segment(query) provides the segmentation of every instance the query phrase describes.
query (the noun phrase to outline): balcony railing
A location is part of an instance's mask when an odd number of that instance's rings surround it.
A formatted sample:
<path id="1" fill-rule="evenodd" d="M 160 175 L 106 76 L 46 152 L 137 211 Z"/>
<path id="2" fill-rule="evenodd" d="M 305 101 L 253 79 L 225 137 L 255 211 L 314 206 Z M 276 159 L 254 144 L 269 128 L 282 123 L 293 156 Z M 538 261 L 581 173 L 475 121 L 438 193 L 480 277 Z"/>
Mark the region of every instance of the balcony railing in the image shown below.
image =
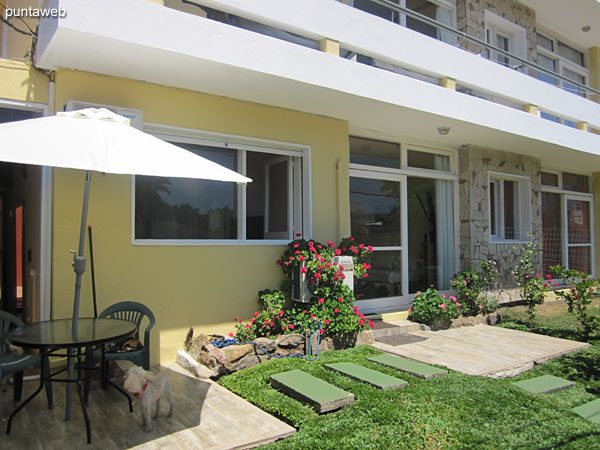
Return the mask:
<path id="1" fill-rule="evenodd" d="M 520 56 L 493 45 L 431 18 L 387 0 L 366 0 L 371 3 L 379 5 L 397 13 L 402 14 L 415 19 L 422 23 L 435 27 L 438 30 L 442 30 L 458 38 L 458 42 L 468 41 L 481 47 L 492 55 L 501 55 L 507 59 L 504 61 L 510 61 L 512 69 L 517 69 L 526 73 L 525 68 L 533 69 L 533 73 L 537 74 L 542 73 L 565 82 L 570 85 L 578 87 L 582 92 L 600 95 L 599 91 L 577 81 L 539 65 Z M 576 93 L 568 89 L 564 89 L 579 96 L 579 89 Z M 511 61 L 516 61 L 521 64 L 513 65 Z M 454 45 L 467 51 L 459 45 Z M 499 64 L 507 64 L 499 62 Z"/>

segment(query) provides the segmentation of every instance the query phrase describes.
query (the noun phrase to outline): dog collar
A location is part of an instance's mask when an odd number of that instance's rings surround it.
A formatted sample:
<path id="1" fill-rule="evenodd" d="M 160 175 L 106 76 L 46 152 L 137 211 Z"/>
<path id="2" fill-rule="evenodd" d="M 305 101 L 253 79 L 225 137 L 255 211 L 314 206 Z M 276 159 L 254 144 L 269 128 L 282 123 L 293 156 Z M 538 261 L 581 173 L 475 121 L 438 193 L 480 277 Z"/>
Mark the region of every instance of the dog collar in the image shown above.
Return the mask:
<path id="1" fill-rule="evenodd" d="M 135 395 L 138 399 L 141 395 L 146 389 L 148 385 L 148 382 L 146 382 L 143 386 L 141 391 L 140 392 L 136 392 Z"/>

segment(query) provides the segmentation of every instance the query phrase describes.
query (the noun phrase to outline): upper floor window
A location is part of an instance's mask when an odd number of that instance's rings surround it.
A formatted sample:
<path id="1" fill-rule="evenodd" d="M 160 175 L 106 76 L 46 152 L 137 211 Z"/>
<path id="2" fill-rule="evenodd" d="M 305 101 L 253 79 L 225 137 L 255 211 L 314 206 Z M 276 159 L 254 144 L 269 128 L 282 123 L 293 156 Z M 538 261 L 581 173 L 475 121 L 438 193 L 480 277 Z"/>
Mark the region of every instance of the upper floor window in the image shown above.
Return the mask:
<path id="1" fill-rule="evenodd" d="M 511 22 L 486 9 L 484 13 L 486 36 L 486 42 L 492 46 L 502 51 L 490 49 L 486 49 L 486 57 L 507 67 L 519 69 L 523 66 L 519 61 L 509 56 L 505 52 L 513 54 L 525 59 L 527 55 L 526 42 L 526 31 L 523 27 Z"/>
<path id="2" fill-rule="evenodd" d="M 243 185 L 207 180 L 139 176 L 135 176 L 135 208 L 134 239 L 140 243 L 150 243 L 157 241 L 229 241 L 278 240 L 288 241 L 304 234 L 303 229 L 306 225 L 303 215 L 303 180 L 304 176 L 303 151 L 261 147 L 239 143 L 223 142 L 165 136 L 159 136 L 183 148 L 251 178 L 254 182 Z"/>
<path id="3" fill-rule="evenodd" d="M 552 72 L 559 74 L 571 80 L 580 84 L 587 85 L 588 81 L 589 72 L 585 65 L 585 60 L 584 53 L 565 43 L 544 33 L 538 32 L 536 36 L 538 56 L 538 64 Z M 559 79 L 545 72 L 538 71 L 538 79 L 557 86 L 581 96 L 585 97 L 586 93 L 584 89 L 568 81 Z M 554 120 L 554 116 L 545 118 Z"/>
<path id="4" fill-rule="evenodd" d="M 391 9 L 370 0 L 351 0 L 351 5 L 358 9 L 396 23 L 418 32 L 450 44 L 455 44 L 455 35 L 432 24 L 427 23 L 420 19 Z M 448 26 L 455 28 L 455 11 L 453 3 L 446 0 L 391 0 L 392 2 L 424 16 Z"/>

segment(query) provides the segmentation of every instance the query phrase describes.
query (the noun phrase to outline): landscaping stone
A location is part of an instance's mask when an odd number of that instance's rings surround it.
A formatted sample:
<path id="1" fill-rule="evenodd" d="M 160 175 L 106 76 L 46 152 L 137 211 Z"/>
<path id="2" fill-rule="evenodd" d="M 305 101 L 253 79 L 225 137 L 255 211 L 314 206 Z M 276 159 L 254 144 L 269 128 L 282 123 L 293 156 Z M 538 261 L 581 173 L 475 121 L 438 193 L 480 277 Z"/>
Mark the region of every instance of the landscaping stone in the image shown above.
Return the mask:
<path id="1" fill-rule="evenodd" d="M 573 407 L 572 411 L 581 416 L 595 423 L 600 424 L 600 398 L 592 401 L 574 408 Z"/>
<path id="2" fill-rule="evenodd" d="M 441 369 L 409 359 L 392 355 L 386 353 L 375 357 L 368 358 L 368 360 L 384 365 L 388 366 L 421 378 L 428 379 L 448 374 L 448 370 Z"/>
<path id="3" fill-rule="evenodd" d="M 353 363 L 347 362 L 343 362 L 339 363 L 327 364 L 324 367 L 330 370 L 333 370 L 353 379 L 370 385 L 379 389 L 385 390 L 401 388 L 409 384 L 406 381 Z"/>
<path id="4" fill-rule="evenodd" d="M 322 413 L 334 411 L 354 402 L 354 395 L 300 370 L 292 370 L 270 376 L 270 381 L 273 387 L 298 400 L 308 404 L 315 408 L 318 413 Z"/>
<path id="5" fill-rule="evenodd" d="M 521 388 L 529 392 L 537 394 L 542 393 L 550 393 L 565 389 L 575 385 L 576 383 L 562 378 L 550 375 L 545 375 L 543 376 L 537 377 L 530 379 L 512 383 L 512 384 Z"/>

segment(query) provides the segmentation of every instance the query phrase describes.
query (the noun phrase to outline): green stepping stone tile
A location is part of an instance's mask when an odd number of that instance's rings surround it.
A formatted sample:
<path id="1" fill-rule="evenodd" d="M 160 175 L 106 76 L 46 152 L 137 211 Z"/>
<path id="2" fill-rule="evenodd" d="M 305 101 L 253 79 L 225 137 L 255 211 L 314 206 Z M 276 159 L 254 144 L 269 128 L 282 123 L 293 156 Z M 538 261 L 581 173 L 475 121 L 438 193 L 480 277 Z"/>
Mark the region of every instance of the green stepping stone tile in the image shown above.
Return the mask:
<path id="1" fill-rule="evenodd" d="M 270 382 L 275 388 L 300 401 L 308 404 L 314 407 L 318 413 L 323 413 L 336 410 L 354 402 L 354 395 L 300 370 L 292 370 L 290 371 L 277 374 L 270 377 Z"/>
<path id="2" fill-rule="evenodd" d="M 326 368 L 340 373 L 351 378 L 383 390 L 399 388 L 406 386 L 408 383 L 404 380 L 349 362 L 340 362 L 342 363 L 325 364 Z"/>
<path id="3" fill-rule="evenodd" d="M 384 365 L 388 366 L 421 378 L 428 379 L 444 375 L 448 373 L 448 371 L 409 359 L 389 354 L 384 354 L 374 357 L 367 359 L 369 360 Z"/>
<path id="4" fill-rule="evenodd" d="M 590 402 L 574 408 L 573 407 L 572 411 L 581 416 L 595 423 L 600 423 L 600 399 L 597 399 Z"/>
<path id="5" fill-rule="evenodd" d="M 532 393 L 550 393 L 571 387 L 577 383 L 568 380 L 550 375 L 545 375 L 539 377 L 512 383 L 512 384 Z"/>

